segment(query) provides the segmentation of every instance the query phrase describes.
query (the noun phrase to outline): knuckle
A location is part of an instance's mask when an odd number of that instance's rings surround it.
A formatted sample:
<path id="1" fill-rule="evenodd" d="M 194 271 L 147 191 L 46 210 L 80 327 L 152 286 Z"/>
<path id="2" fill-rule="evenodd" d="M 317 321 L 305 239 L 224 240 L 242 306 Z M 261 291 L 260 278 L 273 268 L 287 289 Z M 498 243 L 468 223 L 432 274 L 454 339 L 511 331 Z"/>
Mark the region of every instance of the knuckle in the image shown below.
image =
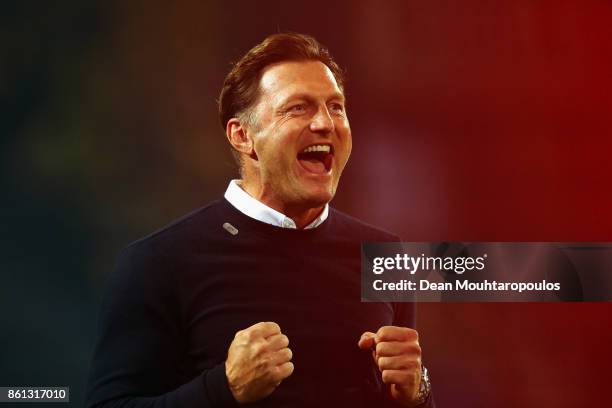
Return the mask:
<path id="1" fill-rule="evenodd" d="M 270 373 L 270 379 L 275 383 L 280 381 L 285 378 L 285 374 L 284 370 L 282 366 L 275 366 L 271 368 Z"/>
<path id="2" fill-rule="evenodd" d="M 245 329 L 245 331 L 250 331 L 248 332 L 255 331 L 260 331 L 264 326 L 265 328 L 265 322 L 258 322 Z"/>
<path id="3" fill-rule="evenodd" d="M 252 341 L 253 339 L 253 334 L 251 330 L 244 330 L 240 333 L 239 337 L 243 339 L 248 342 Z"/>
<path id="4" fill-rule="evenodd" d="M 260 356 L 261 355 L 266 354 L 267 350 L 266 344 L 259 342 L 252 345 L 252 349 L 255 354 L 256 355 Z"/>
<path id="5" fill-rule="evenodd" d="M 379 329 L 377 335 L 384 337 L 395 337 L 395 338 L 399 337 L 409 339 L 418 339 L 418 332 L 411 328 L 399 326 L 384 326 Z"/>
<path id="6" fill-rule="evenodd" d="M 267 357 L 266 356 L 259 358 L 257 361 L 257 366 L 264 371 L 268 371 L 274 367 L 271 363 L 270 359 Z"/>
<path id="7" fill-rule="evenodd" d="M 259 366 L 259 368 L 264 375 L 264 377 L 268 377 L 273 378 L 274 376 L 274 372 L 276 369 L 276 367 L 269 359 L 265 358 L 265 359 L 261 360 Z"/>
<path id="8" fill-rule="evenodd" d="M 266 339 L 270 345 L 270 347 L 276 349 L 280 349 L 284 348 L 288 346 L 288 339 L 283 335 L 275 335 L 271 338 Z"/>
<path id="9" fill-rule="evenodd" d="M 279 383 L 283 378 L 282 371 L 280 367 L 276 366 L 271 369 L 270 372 L 269 378 L 270 382 L 275 383 Z"/>
<path id="10" fill-rule="evenodd" d="M 265 322 L 264 325 L 266 329 L 276 332 L 280 332 L 281 330 L 279 325 L 275 322 Z"/>
<path id="11" fill-rule="evenodd" d="M 247 334 L 249 340 L 254 340 L 261 336 L 261 330 L 257 328 L 252 328 L 254 329 L 249 330 Z"/>
<path id="12" fill-rule="evenodd" d="M 377 363 L 380 369 L 383 369 L 388 368 L 389 363 L 389 359 L 386 357 L 379 357 L 377 361 Z"/>
<path id="13" fill-rule="evenodd" d="M 422 351 L 422 350 L 421 346 L 417 343 L 418 344 L 415 344 L 413 348 L 413 352 L 418 355 L 421 355 Z"/>
<path id="14" fill-rule="evenodd" d="M 404 346 L 405 354 L 409 354 L 416 355 L 420 356 L 422 351 L 420 345 L 417 343 L 406 343 L 406 344 L 405 348 Z"/>
<path id="15" fill-rule="evenodd" d="M 278 360 L 273 357 L 275 356 L 266 356 L 264 359 L 265 363 L 265 367 L 267 371 L 272 372 L 278 367 Z"/>
<path id="16" fill-rule="evenodd" d="M 410 339 L 414 339 L 418 338 L 418 332 L 415 330 L 411 328 L 405 327 L 396 327 L 396 330 L 400 333 L 401 333 L 406 337 Z"/>
<path id="17" fill-rule="evenodd" d="M 406 368 L 416 371 L 418 369 L 420 365 L 418 361 L 413 359 L 408 359 L 405 363 Z"/>
<path id="18" fill-rule="evenodd" d="M 383 337 L 389 333 L 389 330 L 393 327 L 391 326 L 381 326 L 376 333 L 377 336 L 382 337 Z"/>
<path id="19" fill-rule="evenodd" d="M 393 380 L 392 373 L 391 373 L 387 370 L 386 370 L 382 372 L 381 376 L 383 383 L 388 384 L 392 382 Z"/>

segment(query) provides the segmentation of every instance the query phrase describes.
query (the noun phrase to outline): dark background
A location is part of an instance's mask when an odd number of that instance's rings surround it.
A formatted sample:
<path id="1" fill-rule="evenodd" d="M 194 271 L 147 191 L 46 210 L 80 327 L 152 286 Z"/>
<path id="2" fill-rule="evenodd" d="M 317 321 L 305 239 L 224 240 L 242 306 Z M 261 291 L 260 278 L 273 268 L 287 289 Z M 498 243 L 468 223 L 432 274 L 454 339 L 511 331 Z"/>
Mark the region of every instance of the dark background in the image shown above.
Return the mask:
<path id="1" fill-rule="evenodd" d="M 348 74 L 349 115 L 354 136 L 354 151 L 333 206 L 398 233 L 407 241 L 612 241 L 611 136 L 612 3 L 600 1 L 545 1 L 321 2 L 219 2 L 63 1 L 2 1 L 0 23 L 0 104 L 1 184 L 0 385 L 70 385 L 73 405 L 80 406 L 96 331 L 97 308 L 105 279 L 121 246 L 220 196 L 236 172 L 216 115 L 216 98 L 229 64 L 270 33 L 289 30 L 312 34 L 327 45 Z M 439 407 L 574 407 L 609 403 L 612 328 L 609 303 L 561 304 L 421 304 L 419 319 L 421 340 Z"/>

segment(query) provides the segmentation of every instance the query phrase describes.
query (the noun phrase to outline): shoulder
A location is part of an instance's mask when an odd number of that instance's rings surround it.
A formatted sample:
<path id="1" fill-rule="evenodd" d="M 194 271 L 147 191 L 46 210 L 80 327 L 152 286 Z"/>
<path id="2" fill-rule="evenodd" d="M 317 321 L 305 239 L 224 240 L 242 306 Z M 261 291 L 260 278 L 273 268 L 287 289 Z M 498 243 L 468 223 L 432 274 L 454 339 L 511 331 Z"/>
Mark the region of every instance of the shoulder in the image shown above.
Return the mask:
<path id="1" fill-rule="evenodd" d="M 393 233 L 365 222 L 333 208 L 330 208 L 330 220 L 333 224 L 336 233 L 343 235 L 351 236 L 357 238 L 362 241 L 381 242 L 392 241 L 396 242 L 401 240 L 397 235 Z"/>
<path id="2" fill-rule="evenodd" d="M 153 263 L 171 255 L 175 256 L 220 232 L 217 220 L 221 219 L 225 210 L 221 200 L 216 200 L 181 217 L 153 232 L 127 245 L 122 252 L 122 258 L 141 259 L 145 258 Z"/>

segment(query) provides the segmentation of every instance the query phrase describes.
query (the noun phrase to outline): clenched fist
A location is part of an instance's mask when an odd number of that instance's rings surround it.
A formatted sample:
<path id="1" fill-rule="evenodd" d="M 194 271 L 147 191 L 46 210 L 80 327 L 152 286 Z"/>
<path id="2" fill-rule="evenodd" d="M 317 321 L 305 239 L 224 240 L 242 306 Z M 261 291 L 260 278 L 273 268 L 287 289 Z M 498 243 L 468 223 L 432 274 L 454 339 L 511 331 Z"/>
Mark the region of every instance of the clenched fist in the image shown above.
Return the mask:
<path id="1" fill-rule="evenodd" d="M 228 350 L 228 356 L 224 366 L 230 389 L 235 399 L 240 403 L 246 403 L 259 400 L 271 394 L 285 378 L 292 374 L 294 367 L 290 361 L 292 357 L 292 353 L 288 346 L 289 340 L 281 331 L 279 325 L 273 322 L 260 322 L 246 329 L 237 332 Z"/>
<path id="2" fill-rule="evenodd" d="M 383 382 L 390 385 L 391 397 L 397 402 L 405 406 L 416 406 L 421 379 L 421 350 L 418 340 L 418 333 L 414 330 L 409 328 L 393 326 L 383 326 L 376 333 L 368 332 L 363 333 L 358 343 L 360 349 L 372 349 L 373 358 L 381 373 Z"/>

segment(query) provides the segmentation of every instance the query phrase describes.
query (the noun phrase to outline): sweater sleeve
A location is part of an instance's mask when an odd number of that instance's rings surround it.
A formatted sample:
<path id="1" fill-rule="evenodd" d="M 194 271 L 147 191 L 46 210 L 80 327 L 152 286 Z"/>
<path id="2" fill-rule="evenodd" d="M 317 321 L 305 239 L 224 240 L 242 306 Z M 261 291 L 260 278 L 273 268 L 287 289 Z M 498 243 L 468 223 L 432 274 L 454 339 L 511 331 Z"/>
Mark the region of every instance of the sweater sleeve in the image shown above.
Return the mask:
<path id="1" fill-rule="evenodd" d="M 124 250 L 119 258 L 117 266 L 108 281 L 100 312 L 97 340 L 91 365 L 86 397 L 86 407 L 148 407 L 152 408 L 191 407 L 231 407 L 238 406 L 229 389 L 223 364 L 212 367 L 185 382 L 184 377 L 180 377 L 180 362 L 183 357 L 182 348 L 183 341 L 176 287 L 162 257 L 152 249 L 152 245 L 146 241 L 132 245 Z"/>

